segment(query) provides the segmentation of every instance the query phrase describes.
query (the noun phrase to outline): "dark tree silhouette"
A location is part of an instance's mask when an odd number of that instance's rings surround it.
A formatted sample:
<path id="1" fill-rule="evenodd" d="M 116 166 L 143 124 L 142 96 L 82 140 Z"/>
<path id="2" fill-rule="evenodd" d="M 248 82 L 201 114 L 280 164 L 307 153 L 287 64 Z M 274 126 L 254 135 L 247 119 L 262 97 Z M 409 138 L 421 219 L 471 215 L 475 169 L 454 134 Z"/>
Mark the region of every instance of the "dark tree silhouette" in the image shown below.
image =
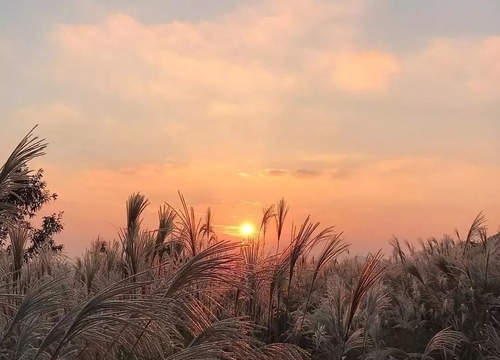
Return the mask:
<path id="1" fill-rule="evenodd" d="M 0 202 L 11 204 L 15 206 L 17 211 L 11 220 L 18 222 L 23 222 L 30 228 L 30 245 L 26 250 L 26 257 L 28 258 L 37 255 L 41 249 L 48 247 L 55 252 L 62 251 L 63 245 L 56 245 L 53 236 L 59 233 L 63 230 L 62 216 L 63 212 L 55 213 L 42 217 L 42 225 L 38 228 L 34 227 L 31 222 L 36 216 L 39 211 L 46 205 L 57 199 L 57 194 L 50 192 L 47 188 L 47 184 L 43 177 L 43 169 L 39 169 L 38 171 L 23 181 L 24 186 L 16 190 L 13 194 L 0 198 Z M 0 247 L 4 247 L 7 236 L 7 228 L 0 223 Z M 18 171 L 27 172 L 28 168 L 23 168 Z"/>

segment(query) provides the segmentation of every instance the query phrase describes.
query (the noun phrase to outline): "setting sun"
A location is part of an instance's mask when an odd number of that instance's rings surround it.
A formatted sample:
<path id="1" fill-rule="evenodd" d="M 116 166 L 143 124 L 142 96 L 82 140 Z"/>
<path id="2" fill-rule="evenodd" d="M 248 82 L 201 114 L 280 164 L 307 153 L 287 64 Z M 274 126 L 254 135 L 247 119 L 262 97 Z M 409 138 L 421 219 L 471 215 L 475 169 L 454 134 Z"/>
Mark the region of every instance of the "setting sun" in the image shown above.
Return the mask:
<path id="1" fill-rule="evenodd" d="M 254 226 L 250 223 L 245 223 L 240 226 L 240 233 L 244 236 L 248 237 L 254 234 L 255 230 Z"/>

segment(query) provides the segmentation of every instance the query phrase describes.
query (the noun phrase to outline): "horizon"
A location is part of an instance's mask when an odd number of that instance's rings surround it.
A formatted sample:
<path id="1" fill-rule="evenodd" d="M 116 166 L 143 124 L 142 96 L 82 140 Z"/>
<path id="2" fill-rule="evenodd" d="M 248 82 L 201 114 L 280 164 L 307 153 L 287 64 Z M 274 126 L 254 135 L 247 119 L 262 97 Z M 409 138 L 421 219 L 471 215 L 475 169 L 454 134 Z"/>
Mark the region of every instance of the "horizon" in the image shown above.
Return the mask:
<path id="1" fill-rule="evenodd" d="M 4 139 L 0 144 L 0 155 L 5 160 L 19 140 L 37 123 L 36 135 L 48 139 L 47 155 L 29 164 L 32 171 L 43 167 L 48 188 L 60 197 L 44 211 L 64 211 L 65 230 L 55 238 L 70 256 L 80 255 L 98 235 L 112 241 L 125 221 L 125 202 L 132 193 L 141 192 L 152 202 L 144 214 L 144 227 L 155 228 L 157 208 L 165 202 L 179 208 L 178 190 L 200 217 L 211 207 L 219 237 L 235 240 L 239 226 L 248 222 L 258 227 L 263 207 L 285 197 L 291 209 L 283 241 L 287 241 L 292 220 L 299 225 L 308 214 L 323 227 L 334 226 L 351 245 L 352 256 L 389 248 L 391 236 L 412 241 L 451 234 L 456 227 L 463 236 L 479 211 L 485 214 L 492 236 L 500 223 L 500 141 L 500 89 L 500 3 L 494 0 L 477 3 L 447 0 L 438 3 L 385 1 L 266 0 L 172 1 L 117 2 L 36 0 L 28 7 L 18 2 L 10 3 L 0 17 L 0 76 L 4 82 L 0 98 L 0 110 Z"/>

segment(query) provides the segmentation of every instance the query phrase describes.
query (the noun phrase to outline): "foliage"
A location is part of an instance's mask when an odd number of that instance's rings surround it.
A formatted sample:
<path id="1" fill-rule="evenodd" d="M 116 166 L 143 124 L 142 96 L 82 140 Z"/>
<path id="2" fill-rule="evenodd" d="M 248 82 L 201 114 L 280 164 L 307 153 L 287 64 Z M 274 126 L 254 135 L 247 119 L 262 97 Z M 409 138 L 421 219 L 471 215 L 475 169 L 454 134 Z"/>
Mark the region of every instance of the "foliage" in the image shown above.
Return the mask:
<path id="1" fill-rule="evenodd" d="M 47 188 L 47 184 L 43 177 L 43 169 L 40 169 L 33 175 L 25 164 L 15 171 L 20 174 L 25 174 L 25 178 L 16 181 L 18 186 L 15 190 L 5 195 L 0 198 L 0 203 L 11 205 L 13 210 L 10 221 L 25 223 L 29 231 L 30 246 L 26 248 L 25 257 L 32 257 L 38 253 L 42 248 L 47 247 L 56 252 L 62 250 L 63 246 L 55 244 L 53 236 L 59 233 L 63 230 L 62 217 L 62 212 L 50 214 L 42 217 L 42 222 L 40 227 L 36 228 L 32 225 L 31 221 L 44 206 L 57 199 L 57 194 L 50 192 Z M 8 228 L 0 222 L 0 247 L 5 244 L 8 234 Z"/>

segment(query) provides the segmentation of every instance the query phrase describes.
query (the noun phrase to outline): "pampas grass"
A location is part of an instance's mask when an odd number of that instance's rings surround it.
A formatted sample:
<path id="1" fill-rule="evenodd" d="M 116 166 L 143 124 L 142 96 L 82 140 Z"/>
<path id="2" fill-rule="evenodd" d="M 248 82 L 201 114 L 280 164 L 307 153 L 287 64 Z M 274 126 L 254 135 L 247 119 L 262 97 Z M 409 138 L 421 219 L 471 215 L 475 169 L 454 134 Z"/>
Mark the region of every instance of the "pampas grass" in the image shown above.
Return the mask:
<path id="1" fill-rule="evenodd" d="M 25 259 L 24 252 L 29 235 L 28 229 L 15 221 L 15 207 L 0 203 L 0 224 L 8 229 L 9 248 L 0 250 L 0 359 L 94 359 L 109 360 L 182 359 L 272 360 L 332 359 L 347 360 L 370 359 L 493 359 L 500 353 L 500 237 L 488 237 L 483 213 L 474 219 L 466 237 L 420 240 L 420 250 L 407 241 L 392 239 L 393 256 L 386 259 L 380 251 L 363 259 L 340 259 L 349 247 L 332 226 L 323 227 L 308 216 L 298 227 L 286 223 L 290 205 L 283 199 L 264 208 L 258 234 L 244 244 L 223 240 L 214 230 L 214 215 L 209 207 L 200 218 L 179 192 L 180 210 L 166 203 L 158 210 L 158 227 L 152 230 L 142 227 L 142 220 L 150 200 L 136 192 L 125 202 L 126 216 L 115 240 L 96 239 L 83 254 L 73 261 L 45 249 L 33 258 Z M 23 170 L 29 161 L 44 154 L 46 143 L 30 132 L 19 144 L 0 171 L 0 196 L 12 194 L 27 177 Z M 284 233 L 290 233 L 290 244 L 283 244 Z"/>

